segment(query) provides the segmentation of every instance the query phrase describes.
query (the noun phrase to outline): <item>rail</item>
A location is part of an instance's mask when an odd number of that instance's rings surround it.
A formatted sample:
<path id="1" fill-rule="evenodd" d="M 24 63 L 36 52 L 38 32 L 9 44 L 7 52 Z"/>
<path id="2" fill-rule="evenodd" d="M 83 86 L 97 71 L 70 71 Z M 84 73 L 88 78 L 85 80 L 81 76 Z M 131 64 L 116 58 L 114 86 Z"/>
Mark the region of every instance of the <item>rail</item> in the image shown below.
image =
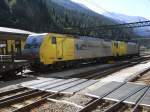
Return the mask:
<path id="1" fill-rule="evenodd" d="M 69 84 L 73 82 L 78 82 L 76 83 L 66 87 L 59 90 L 55 93 L 49 93 L 41 91 L 35 89 L 35 91 L 30 91 L 26 93 L 26 92 L 16 95 L 15 95 L 10 98 L 10 97 L 6 99 L 2 99 L 0 104 L 0 108 L 4 108 L 11 104 L 15 104 L 17 101 L 17 103 L 23 100 L 30 99 L 28 98 L 33 98 L 34 94 L 36 96 L 40 96 L 40 98 L 33 102 L 23 106 L 24 107 L 14 109 L 12 112 L 18 112 L 27 111 L 29 109 L 34 108 L 34 107 L 47 101 L 47 99 L 54 97 L 61 93 L 61 92 L 66 90 L 83 83 L 91 79 L 95 79 L 95 77 L 99 76 L 99 74 L 103 75 L 104 76 L 103 74 L 108 75 L 106 74 L 110 74 L 111 71 L 114 72 L 114 70 L 108 70 L 108 69 L 105 71 L 97 71 L 96 73 L 94 72 L 82 77 L 83 78 L 87 79 L 83 81 L 78 81 L 81 79 L 76 79 L 71 81 L 58 83 L 53 86 L 49 87 L 48 89 L 56 88 L 61 85 Z M 106 96 L 113 92 L 115 90 L 126 84 L 126 83 L 131 81 L 135 79 L 135 77 L 140 75 L 144 73 L 150 69 L 146 69 L 148 70 L 145 70 L 140 73 L 135 74 L 133 77 L 131 77 L 111 91 L 109 91 L 99 98 L 95 100 L 90 103 L 88 103 L 85 107 L 81 108 L 78 112 L 86 112 L 91 111 L 96 107 L 97 107 L 100 102 L 102 101 L 101 99 Z M 136 93 L 142 89 L 144 89 L 145 88 L 141 88 L 139 89 L 135 89 L 137 90 L 133 91 L 127 96 L 121 99 L 121 101 L 116 103 L 106 110 L 104 111 L 108 112 L 115 109 L 116 108 L 127 98 L 131 96 L 131 95 Z M 147 59 L 139 58 L 141 59 L 135 59 L 137 63 L 143 61 Z M 136 110 L 141 100 L 139 100 L 133 111 Z M 119 67 L 119 68 L 115 70 L 117 70 L 122 68 L 123 67 Z M 126 63 L 123 68 L 128 66 L 126 65 Z M 136 63 L 132 63 L 133 65 Z M 56 81 L 55 82 L 56 84 Z"/>
<path id="2" fill-rule="evenodd" d="M 105 93 L 100 97 L 94 101 L 90 103 L 86 106 L 78 111 L 79 112 L 87 112 L 91 111 L 100 104 L 101 101 L 102 103 L 102 99 L 106 96 L 112 93 L 116 90 L 129 82 L 134 81 L 137 77 L 142 75 L 150 70 L 150 68 L 149 68 L 145 69 L 145 70 L 138 73 L 137 73 L 122 83 L 112 90 Z M 147 89 L 143 95 L 146 96 L 144 95 L 146 94 L 149 87 L 150 86 L 144 86 L 143 88 L 137 89 L 134 91 L 131 92 L 131 94 L 130 92 L 128 96 L 126 96 L 123 98 L 118 102 L 114 104 L 102 112 L 114 112 L 116 108 L 118 108 L 122 102 L 128 98 L 142 89 L 147 88 Z M 137 110 L 137 106 L 138 108 L 139 104 L 143 98 L 143 96 L 138 100 L 138 101 L 134 107 L 132 111 L 132 112 L 136 112 Z"/>

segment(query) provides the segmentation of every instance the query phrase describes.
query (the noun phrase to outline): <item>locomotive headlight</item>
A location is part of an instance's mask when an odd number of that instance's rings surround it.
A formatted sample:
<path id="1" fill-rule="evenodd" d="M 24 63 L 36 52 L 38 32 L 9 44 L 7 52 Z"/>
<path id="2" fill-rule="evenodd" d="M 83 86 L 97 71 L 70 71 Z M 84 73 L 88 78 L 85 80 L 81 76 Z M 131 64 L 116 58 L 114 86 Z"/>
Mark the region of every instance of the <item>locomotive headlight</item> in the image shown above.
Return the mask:
<path id="1" fill-rule="evenodd" d="M 3 69 L 7 68 L 5 67 L 7 66 L 2 66 Z"/>

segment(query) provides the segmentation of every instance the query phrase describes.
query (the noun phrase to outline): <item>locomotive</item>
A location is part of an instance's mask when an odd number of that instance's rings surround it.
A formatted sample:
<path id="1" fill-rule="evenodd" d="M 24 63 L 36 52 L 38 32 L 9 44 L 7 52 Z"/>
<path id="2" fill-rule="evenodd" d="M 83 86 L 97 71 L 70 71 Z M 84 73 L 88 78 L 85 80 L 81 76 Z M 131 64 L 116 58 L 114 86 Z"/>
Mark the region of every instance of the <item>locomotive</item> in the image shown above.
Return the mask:
<path id="1" fill-rule="evenodd" d="M 77 36 L 61 34 L 49 33 L 40 33 L 42 34 L 37 34 L 29 35 L 26 41 L 23 53 L 27 58 L 30 62 L 31 67 L 34 68 L 38 69 L 41 67 L 46 67 L 65 66 L 86 62 L 108 60 L 112 58 L 117 58 L 121 57 L 134 56 L 139 55 L 139 44 L 137 43 L 132 42 L 116 41 L 110 40 L 112 41 L 107 41 L 103 39 L 91 37 L 83 36 Z"/>

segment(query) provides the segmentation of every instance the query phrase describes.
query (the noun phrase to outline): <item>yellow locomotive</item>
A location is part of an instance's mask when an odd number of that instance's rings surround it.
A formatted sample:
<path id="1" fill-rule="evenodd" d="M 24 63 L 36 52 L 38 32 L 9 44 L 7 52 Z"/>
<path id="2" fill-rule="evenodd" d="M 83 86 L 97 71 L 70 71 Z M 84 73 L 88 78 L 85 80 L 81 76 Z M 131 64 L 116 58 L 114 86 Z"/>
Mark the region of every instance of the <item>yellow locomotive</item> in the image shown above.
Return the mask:
<path id="1" fill-rule="evenodd" d="M 139 52 L 139 45 L 136 43 L 117 41 L 106 41 L 102 39 L 92 37 L 80 36 L 76 36 L 60 34 L 50 33 L 45 33 L 43 34 L 39 34 L 29 35 L 26 41 L 24 50 L 23 54 L 27 56 L 28 60 L 30 60 L 32 66 L 37 67 L 41 66 L 58 65 L 66 64 L 64 65 L 74 64 L 82 62 L 96 61 L 100 61 L 104 59 L 109 59 L 114 57 L 131 56 L 137 55 Z"/>

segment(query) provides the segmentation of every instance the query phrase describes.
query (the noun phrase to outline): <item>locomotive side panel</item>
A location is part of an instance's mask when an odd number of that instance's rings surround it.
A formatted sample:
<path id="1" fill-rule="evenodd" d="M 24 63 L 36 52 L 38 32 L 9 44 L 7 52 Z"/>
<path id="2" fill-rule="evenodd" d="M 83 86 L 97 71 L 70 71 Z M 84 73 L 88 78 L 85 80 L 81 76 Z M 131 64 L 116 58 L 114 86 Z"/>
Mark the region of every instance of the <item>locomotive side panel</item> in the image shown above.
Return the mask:
<path id="1" fill-rule="evenodd" d="M 138 54 L 139 50 L 138 48 L 138 44 L 129 42 L 127 44 L 127 55 L 131 55 Z"/>
<path id="2" fill-rule="evenodd" d="M 75 39 L 74 38 L 70 38 L 66 37 L 67 38 L 64 37 L 62 41 L 63 49 L 62 47 L 63 54 L 62 52 L 63 58 L 63 60 L 75 60 Z"/>
<path id="3" fill-rule="evenodd" d="M 118 55 L 121 56 L 125 56 L 127 53 L 127 44 L 124 42 L 118 42 Z"/>
<path id="4" fill-rule="evenodd" d="M 103 56 L 108 57 L 113 56 L 112 47 L 112 42 L 110 41 L 102 41 L 103 50 L 102 54 L 103 52 Z"/>
<path id="5" fill-rule="evenodd" d="M 114 57 L 121 56 L 125 56 L 127 53 L 127 48 L 128 50 L 127 45 L 125 42 L 119 41 L 112 41 L 112 53 Z"/>
<path id="6" fill-rule="evenodd" d="M 49 36 L 45 37 L 40 48 L 40 56 L 41 62 L 43 62 L 45 64 L 51 64 L 61 61 L 66 61 L 73 60 L 75 59 L 74 54 L 74 40 L 73 38 L 62 35 L 60 35 L 50 34 Z"/>
<path id="7" fill-rule="evenodd" d="M 41 42 L 40 50 L 39 55 L 40 53 L 40 62 L 44 63 L 45 64 L 52 64 L 56 59 L 56 43 L 53 41 L 56 41 L 56 37 L 55 36 L 51 36 L 47 35 L 44 37 L 42 44 Z"/>
<path id="8" fill-rule="evenodd" d="M 80 39 L 76 39 L 75 44 L 75 55 L 76 59 L 88 59 L 93 57 L 93 58 L 98 56 L 99 55 L 99 51 L 103 50 L 101 49 L 99 49 L 100 43 L 99 41 L 95 42 L 92 40 L 90 41 L 86 39 L 78 38 Z M 98 51 L 96 52 L 93 51 Z"/>
<path id="9" fill-rule="evenodd" d="M 115 57 L 116 57 L 118 53 L 117 46 L 117 42 L 116 41 L 112 41 L 112 48 L 111 46 L 112 51 L 112 55 Z"/>
<path id="10" fill-rule="evenodd" d="M 111 47 L 111 42 L 106 42 L 100 39 L 91 38 L 87 39 L 89 38 L 83 39 L 85 38 L 78 38 L 80 39 L 76 39 L 75 46 L 76 46 L 76 50 L 75 55 L 76 53 L 76 59 L 84 59 L 95 58 L 99 58 L 108 56 L 112 56 Z"/>

